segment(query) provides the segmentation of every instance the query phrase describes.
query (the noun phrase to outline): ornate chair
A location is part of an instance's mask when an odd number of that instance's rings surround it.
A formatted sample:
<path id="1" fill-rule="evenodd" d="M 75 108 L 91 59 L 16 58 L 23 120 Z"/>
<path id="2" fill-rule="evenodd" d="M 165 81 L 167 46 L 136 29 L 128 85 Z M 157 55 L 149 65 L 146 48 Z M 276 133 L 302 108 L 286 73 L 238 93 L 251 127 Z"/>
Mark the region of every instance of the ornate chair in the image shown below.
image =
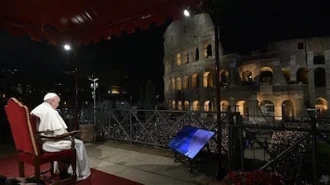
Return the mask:
<path id="1" fill-rule="evenodd" d="M 74 144 L 74 136 L 80 132 L 74 131 L 67 134 L 55 137 L 48 137 L 41 135 L 41 133 L 37 131 L 37 122 L 38 118 L 34 116 L 30 116 L 30 114 L 27 107 L 14 98 L 10 98 L 5 109 L 11 129 L 16 149 L 18 153 L 19 176 L 24 178 L 24 164 L 26 163 L 34 166 L 35 173 L 34 174 L 34 178 L 38 181 L 42 179 L 48 181 L 53 184 L 72 184 L 76 183 L 77 176 L 76 175 L 76 152 Z M 72 140 L 72 144 L 71 149 L 58 152 L 46 152 L 42 150 L 42 139 L 55 140 L 62 140 L 68 138 Z M 53 166 L 54 161 L 64 162 L 68 162 L 72 165 L 73 173 L 71 177 L 64 179 L 59 180 L 54 173 Z M 43 172 L 40 171 L 40 166 L 47 163 L 50 163 L 51 168 Z M 51 176 L 49 177 L 44 176 L 45 173 L 50 172 Z"/>

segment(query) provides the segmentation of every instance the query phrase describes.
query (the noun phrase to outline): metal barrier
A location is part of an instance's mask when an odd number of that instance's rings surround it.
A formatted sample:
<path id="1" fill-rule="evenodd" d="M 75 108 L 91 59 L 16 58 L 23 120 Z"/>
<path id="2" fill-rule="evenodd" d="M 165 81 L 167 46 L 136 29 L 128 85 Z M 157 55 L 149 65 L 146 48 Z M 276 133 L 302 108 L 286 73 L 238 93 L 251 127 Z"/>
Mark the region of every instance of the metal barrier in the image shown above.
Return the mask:
<path id="1" fill-rule="evenodd" d="M 130 109 L 98 109 L 95 111 L 96 123 L 95 127 L 97 133 L 106 137 L 104 138 L 145 144 L 166 147 L 169 142 L 178 132 L 181 128 L 187 125 L 216 131 L 216 112 L 200 112 L 186 111 L 164 110 L 152 110 Z M 80 124 L 89 124 L 93 123 L 94 115 L 93 109 L 79 110 L 79 120 Z M 222 120 L 222 143 L 223 153 L 226 153 L 227 149 L 226 148 L 228 144 L 227 132 L 227 128 L 226 128 L 228 120 L 226 118 L 227 112 L 221 112 Z M 74 118 L 74 111 L 63 111 L 62 115 L 69 127 L 73 128 Z M 217 144 L 216 140 L 217 136 L 215 136 L 213 140 L 210 141 L 209 148 L 212 152 L 217 152 Z"/>
<path id="2" fill-rule="evenodd" d="M 259 169 L 267 171 L 275 171 L 280 173 L 290 180 L 290 183 L 297 182 L 302 179 L 299 169 L 292 166 L 286 159 L 290 156 L 296 156 L 303 157 L 298 153 L 306 152 L 301 149 L 307 146 L 311 141 L 313 154 L 310 158 L 313 166 L 312 170 L 313 177 L 312 181 L 316 181 L 320 174 L 317 173 L 317 166 L 316 159 L 317 151 L 316 146 L 318 141 L 316 140 L 317 134 L 329 143 L 328 136 L 330 133 L 330 125 L 328 120 L 314 120 L 309 118 L 287 122 L 279 122 L 275 121 L 267 124 L 248 124 L 242 117 L 238 118 L 239 113 L 221 112 L 222 119 L 221 123 L 222 129 L 222 134 L 221 153 L 228 156 L 229 161 L 236 161 L 240 163 L 236 165 L 228 164 L 229 171 L 234 167 L 242 168 L 240 170 L 247 170 L 249 165 L 245 164 L 247 157 L 247 153 L 252 149 L 245 145 L 248 139 L 255 145 L 252 148 L 258 147 L 258 150 L 263 150 L 264 159 L 261 165 L 254 166 L 254 169 Z M 168 143 L 178 132 L 183 127 L 187 125 L 216 131 L 216 112 L 203 112 L 164 110 L 116 109 L 99 109 L 95 111 L 95 114 L 93 109 L 79 110 L 79 120 L 80 124 L 92 124 L 95 116 L 96 118 L 96 123 L 95 127 L 98 134 L 102 135 L 107 139 L 111 139 L 164 147 L 166 147 Z M 276 147 L 279 143 L 274 139 L 274 135 L 283 132 L 295 135 L 295 138 L 286 138 L 286 136 L 280 136 L 282 144 L 280 148 Z M 72 127 L 74 116 L 69 110 L 68 112 L 62 112 L 62 116 L 65 118 L 67 123 Z M 217 153 L 217 135 L 209 144 L 209 148 L 211 152 Z M 228 147 L 236 144 L 236 148 Z M 307 138 L 306 134 L 312 136 Z M 291 169 L 298 169 L 297 172 Z M 298 161 L 300 159 L 293 159 Z"/>

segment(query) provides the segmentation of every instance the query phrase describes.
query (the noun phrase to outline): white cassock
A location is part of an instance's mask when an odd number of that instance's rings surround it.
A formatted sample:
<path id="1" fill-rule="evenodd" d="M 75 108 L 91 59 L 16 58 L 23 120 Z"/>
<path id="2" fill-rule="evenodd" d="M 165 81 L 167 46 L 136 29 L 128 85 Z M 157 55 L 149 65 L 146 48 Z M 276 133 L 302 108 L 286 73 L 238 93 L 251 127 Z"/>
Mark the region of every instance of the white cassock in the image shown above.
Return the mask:
<path id="1" fill-rule="evenodd" d="M 44 102 L 31 111 L 31 115 L 32 114 L 40 118 L 40 122 L 38 128 L 39 131 L 45 131 L 49 130 L 54 132 L 53 136 L 68 133 L 67 126 L 62 118 L 57 111 L 52 108 L 48 102 Z M 77 180 L 82 180 L 87 178 L 91 173 L 90 169 L 88 165 L 88 161 L 86 152 L 84 144 L 81 140 L 75 139 L 75 147 L 77 155 L 77 176 L 78 176 Z M 71 148 L 71 141 L 65 140 L 59 141 L 45 141 L 42 147 L 44 151 L 51 152 L 57 152 Z M 70 165 L 68 172 L 72 175 L 72 168 Z M 55 162 L 54 166 L 57 170 L 57 163 Z"/>

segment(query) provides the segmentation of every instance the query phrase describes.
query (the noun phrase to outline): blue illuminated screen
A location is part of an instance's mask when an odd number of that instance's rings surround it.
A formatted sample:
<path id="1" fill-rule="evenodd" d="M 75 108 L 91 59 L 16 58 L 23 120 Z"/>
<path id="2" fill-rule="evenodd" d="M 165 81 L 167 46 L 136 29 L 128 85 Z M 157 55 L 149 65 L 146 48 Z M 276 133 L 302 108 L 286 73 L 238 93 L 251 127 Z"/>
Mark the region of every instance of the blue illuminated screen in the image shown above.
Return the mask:
<path id="1" fill-rule="evenodd" d="M 215 132 L 198 128 L 189 126 L 184 126 L 178 133 L 170 142 L 168 145 L 170 148 L 190 158 L 191 159 L 193 159 L 198 153 L 206 144 L 215 134 Z"/>

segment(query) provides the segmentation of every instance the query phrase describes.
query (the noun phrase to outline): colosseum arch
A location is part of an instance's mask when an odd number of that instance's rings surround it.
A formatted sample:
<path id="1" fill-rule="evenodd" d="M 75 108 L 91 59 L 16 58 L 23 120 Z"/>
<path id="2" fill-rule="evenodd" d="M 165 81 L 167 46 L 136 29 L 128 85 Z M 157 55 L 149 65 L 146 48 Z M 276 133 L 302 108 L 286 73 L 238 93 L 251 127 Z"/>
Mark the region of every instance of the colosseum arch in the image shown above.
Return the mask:
<path id="1" fill-rule="evenodd" d="M 204 110 L 205 112 L 209 112 L 212 111 L 212 105 L 211 101 L 205 101 L 204 104 Z"/>
<path id="2" fill-rule="evenodd" d="M 183 64 L 188 64 L 189 62 L 189 51 L 184 51 L 183 56 Z"/>
<path id="3" fill-rule="evenodd" d="M 178 110 L 182 110 L 183 109 L 182 104 L 181 100 L 180 102 L 179 100 L 177 103 L 177 108 Z"/>
<path id="4" fill-rule="evenodd" d="M 299 68 L 296 73 L 296 81 L 299 83 L 304 84 L 308 84 L 308 69 L 304 67 L 300 68 Z"/>
<path id="5" fill-rule="evenodd" d="M 172 102 L 172 109 L 176 109 L 176 103 L 174 99 Z"/>
<path id="6" fill-rule="evenodd" d="M 238 101 L 236 104 L 237 108 L 236 106 L 236 111 L 241 112 L 239 113 L 243 116 L 248 116 L 249 110 L 248 103 L 245 101 Z"/>
<path id="7" fill-rule="evenodd" d="M 171 92 L 171 80 L 165 80 L 167 81 L 165 87 L 166 90 L 164 90 L 168 93 Z"/>
<path id="8" fill-rule="evenodd" d="M 269 84 L 271 84 L 269 85 L 273 84 L 273 70 L 269 67 L 264 67 L 260 68 L 259 78 L 260 82 L 260 83 Z"/>
<path id="9" fill-rule="evenodd" d="M 183 89 L 188 89 L 189 87 L 189 76 L 187 75 L 185 75 L 183 79 Z"/>
<path id="10" fill-rule="evenodd" d="M 204 71 L 203 78 L 203 87 L 213 87 L 213 80 L 212 73 L 208 71 L 206 71 L 205 73 Z"/>
<path id="11" fill-rule="evenodd" d="M 177 77 L 176 80 L 176 90 L 182 90 L 182 81 L 180 77 Z"/>
<path id="12" fill-rule="evenodd" d="M 316 99 L 315 104 L 315 110 L 316 108 L 318 112 L 318 116 L 321 117 L 326 117 L 328 114 L 328 101 L 324 98 L 320 97 Z"/>
<path id="13" fill-rule="evenodd" d="M 212 45 L 210 44 L 208 44 L 205 46 L 204 53 L 205 58 L 209 58 L 212 57 Z"/>
<path id="14" fill-rule="evenodd" d="M 167 103 L 168 108 L 171 108 L 172 106 L 172 101 L 170 100 L 168 100 Z"/>
<path id="15" fill-rule="evenodd" d="M 282 107 L 282 120 L 287 121 L 292 120 L 294 117 L 294 105 L 292 101 L 290 100 L 285 100 L 284 102 L 283 100 Z"/>
<path id="16" fill-rule="evenodd" d="M 171 72 L 171 68 L 170 63 L 171 62 L 167 61 L 165 63 L 165 73 L 169 72 L 170 70 Z"/>
<path id="17" fill-rule="evenodd" d="M 221 70 L 219 74 L 220 74 L 220 80 L 219 78 L 220 84 L 220 86 L 228 86 L 229 82 L 229 74 L 227 70 Z"/>
<path id="18" fill-rule="evenodd" d="M 273 121 L 274 119 L 274 103 L 272 101 L 268 100 L 262 100 L 264 101 L 260 102 L 260 107 L 261 111 L 268 122 L 269 121 Z"/>
<path id="19" fill-rule="evenodd" d="M 181 64 L 181 54 L 179 52 L 177 55 L 176 62 L 179 67 Z"/>
<path id="20" fill-rule="evenodd" d="M 229 104 L 228 101 L 221 101 L 220 104 L 220 111 L 222 112 L 226 112 L 228 109 Z"/>
<path id="21" fill-rule="evenodd" d="M 200 111 L 200 105 L 199 101 L 193 101 L 193 103 L 192 107 L 193 111 Z"/>
<path id="22" fill-rule="evenodd" d="M 189 101 L 184 101 L 184 108 L 186 111 L 190 110 L 189 107 L 189 103 L 190 105 Z"/>
<path id="23" fill-rule="evenodd" d="M 323 67 L 319 67 L 315 69 L 314 72 L 314 81 L 315 87 L 326 87 L 326 73 L 324 68 Z"/>
<path id="24" fill-rule="evenodd" d="M 253 82 L 252 72 L 248 70 L 247 70 L 243 72 L 242 75 L 242 83 L 243 85 L 247 85 L 251 82 Z"/>
<path id="25" fill-rule="evenodd" d="M 283 68 L 281 70 L 288 84 L 291 80 L 291 70 L 287 67 Z"/>
<path id="26" fill-rule="evenodd" d="M 199 59 L 199 50 L 198 46 L 195 50 L 195 61 L 198 61 Z"/>
<path id="27" fill-rule="evenodd" d="M 193 75 L 192 73 L 192 88 L 195 89 L 199 88 L 199 77 L 198 73 L 194 73 Z"/>
<path id="28" fill-rule="evenodd" d="M 174 91 L 175 91 L 176 87 L 175 83 L 175 79 L 173 77 L 171 80 L 171 90 Z"/>

